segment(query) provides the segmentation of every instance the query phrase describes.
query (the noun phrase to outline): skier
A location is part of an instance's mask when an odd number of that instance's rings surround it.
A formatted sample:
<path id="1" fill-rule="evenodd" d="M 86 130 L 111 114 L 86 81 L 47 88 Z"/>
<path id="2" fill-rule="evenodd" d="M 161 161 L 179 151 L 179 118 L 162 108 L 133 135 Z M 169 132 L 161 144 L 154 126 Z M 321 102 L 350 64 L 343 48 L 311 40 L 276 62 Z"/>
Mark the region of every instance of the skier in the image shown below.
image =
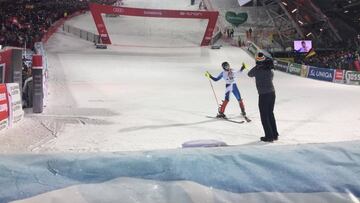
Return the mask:
<path id="1" fill-rule="evenodd" d="M 248 117 L 247 119 L 244 104 L 239 91 L 235 80 L 238 76 L 245 68 L 245 64 L 243 63 L 241 68 L 239 71 L 235 72 L 230 68 L 230 64 L 227 62 L 223 62 L 222 65 L 223 71 L 216 78 L 211 75 L 208 71 L 206 71 L 205 76 L 208 78 L 212 79 L 213 81 L 217 81 L 223 78 L 226 82 L 225 98 L 219 108 L 217 118 L 226 118 L 226 117 L 225 113 L 224 115 L 225 109 L 229 101 L 230 96 L 230 92 L 232 92 L 238 101 L 240 106 L 242 116 L 249 122 Z"/>

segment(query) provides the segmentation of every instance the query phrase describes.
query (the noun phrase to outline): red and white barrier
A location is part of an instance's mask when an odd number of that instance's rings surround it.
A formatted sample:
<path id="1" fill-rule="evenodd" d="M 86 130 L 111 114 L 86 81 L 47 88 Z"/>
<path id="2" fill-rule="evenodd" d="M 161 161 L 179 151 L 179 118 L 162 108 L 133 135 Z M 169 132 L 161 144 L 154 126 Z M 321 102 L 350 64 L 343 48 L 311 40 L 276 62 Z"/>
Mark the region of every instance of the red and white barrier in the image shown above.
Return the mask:
<path id="1" fill-rule="evenodd" d="M 5 84 L 0 84 L 0 130 L 2 130 L 8 127 L 9 110 L 8 106 L 8 102 L 7 89 Z"/>
<path id="2" fill-rule="evenodd" d="M 18 84 L 16 83 L 9 83 L 7 84 L 6 84 L 8 96 L 9 112 L 9 127 L 11 127 L 18 122 L 23 119 L 24 113 L 22 107 L 21 92 Z"/>
<path id="3" fill-rule="evenodd" d="M 18 122 L 23 119 L 24 113 L 22 108 L 21 93 L 18 83 L 9 83 L 5 84 L 0 84 L 0 130 L 7 129 L 5 128 L 11 127 Z"/>

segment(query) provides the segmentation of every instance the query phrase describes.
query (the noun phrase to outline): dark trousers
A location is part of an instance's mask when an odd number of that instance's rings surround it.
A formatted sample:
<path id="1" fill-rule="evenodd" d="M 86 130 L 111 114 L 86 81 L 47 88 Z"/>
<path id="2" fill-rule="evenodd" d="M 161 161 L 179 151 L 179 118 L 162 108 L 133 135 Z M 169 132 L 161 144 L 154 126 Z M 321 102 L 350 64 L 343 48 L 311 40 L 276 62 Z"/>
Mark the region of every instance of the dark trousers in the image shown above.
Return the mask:
<path id="1" fill-rule="evenodd" d="M 278 133 L 277 129 L 276 122 L 273 111 L 274 109 L 275 101 L 276 95 L 275 97 L 275 92 L 270 92 L 272 93 L 260 94 L 259 97 L 259 104 L 258 104 L 260 112 L 261 120 L 263 128 L 265 133 L 265 137 L 269 139 L 274 139 L 278 137 Z"/>

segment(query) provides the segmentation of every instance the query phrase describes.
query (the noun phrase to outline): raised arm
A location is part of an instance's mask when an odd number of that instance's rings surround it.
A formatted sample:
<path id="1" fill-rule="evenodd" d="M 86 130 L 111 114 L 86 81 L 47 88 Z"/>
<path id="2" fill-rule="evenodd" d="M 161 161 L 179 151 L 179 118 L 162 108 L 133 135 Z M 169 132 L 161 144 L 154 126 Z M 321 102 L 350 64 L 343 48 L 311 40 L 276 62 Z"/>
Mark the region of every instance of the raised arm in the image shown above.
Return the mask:
<path id="1" fill-rule="evenodd" d="M 251 77 L 255 77 L 257 69 L 257 66 L 254 67 L 248 72 L 248 76 Z"/>
<path id="2" fill-rule="evenodd" d="M 205 76 L 213 80 L 213 81 L 217 81 L 221 79 L 223 76 L 223 72 L 221 72 L 217 77 L 213 77 L 208 71 L 205 73 Z"/>

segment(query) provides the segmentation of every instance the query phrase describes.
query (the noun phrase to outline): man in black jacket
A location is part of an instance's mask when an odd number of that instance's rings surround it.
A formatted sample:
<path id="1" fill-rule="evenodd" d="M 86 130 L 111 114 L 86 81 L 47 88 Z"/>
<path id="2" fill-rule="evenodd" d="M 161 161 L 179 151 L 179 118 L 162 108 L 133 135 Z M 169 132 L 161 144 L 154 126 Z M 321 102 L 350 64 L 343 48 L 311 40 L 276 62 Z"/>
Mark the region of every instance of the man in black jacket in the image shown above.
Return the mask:
<path id="1" fill-rule="evenodd" d="M 260 140 L 266 142 L 271 142 L 278 139 L 278 134 L 275 117 L 273 112 L 274 108 L 275 100 L 276 96 L 275 95 L 275 89 L 272 81 L 274 74 L 272 70 L 274 67 L 272 59 L 266 57 L 263 53 L 259 52 L 256 57 L 256 66 L 249 71 L 248 74 L 249 77 L 255 77 L 256 81 L 256 86 L 258 91 L 259 97 L 259 102 L 258 104 L 262 123 L 265 134 L 265 137 L 261 137 Z"/>

